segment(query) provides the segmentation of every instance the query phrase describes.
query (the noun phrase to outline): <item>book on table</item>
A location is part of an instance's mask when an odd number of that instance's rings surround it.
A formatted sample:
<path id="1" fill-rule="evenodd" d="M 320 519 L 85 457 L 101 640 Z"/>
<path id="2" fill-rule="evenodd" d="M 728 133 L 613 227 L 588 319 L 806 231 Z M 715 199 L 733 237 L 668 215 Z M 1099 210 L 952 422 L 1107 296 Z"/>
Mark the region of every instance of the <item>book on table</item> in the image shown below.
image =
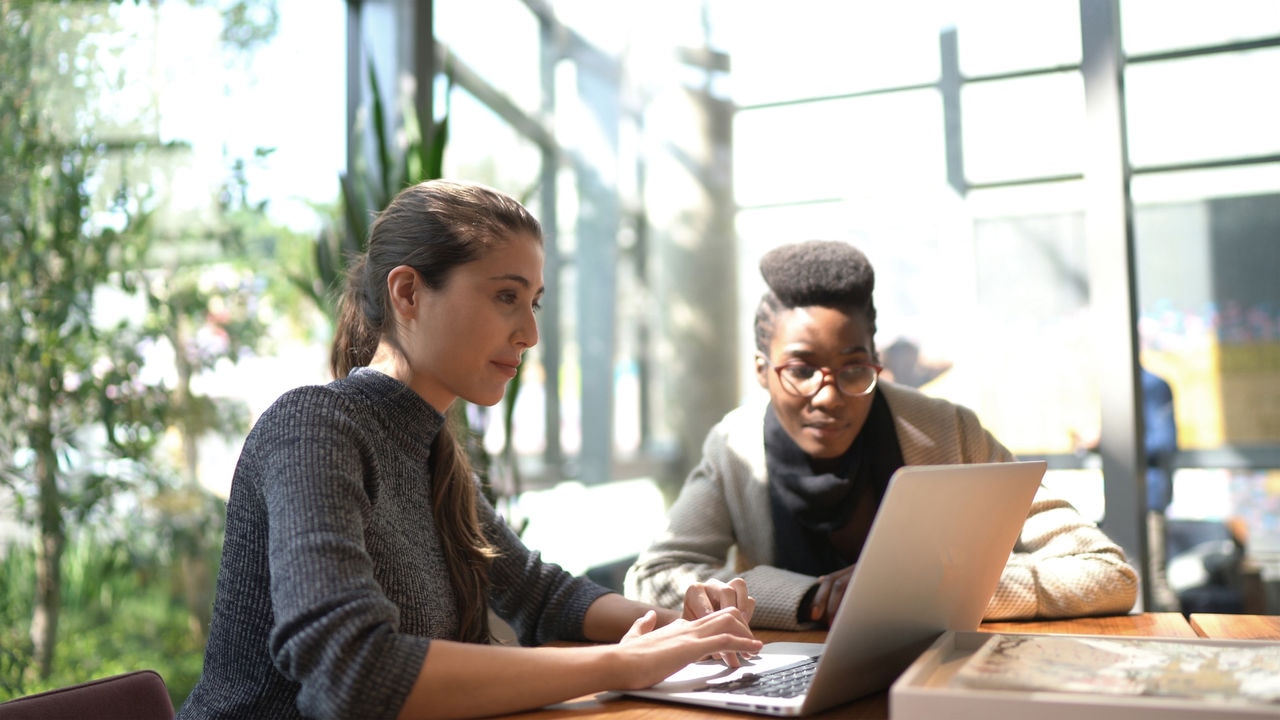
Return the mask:
<path id="1" fill-rule="evenodd" d="M 1254 640 L 1086 635 L 1019 634 L 967 631 L 945 633 L 892 684 L 889 700 L 890 717 L 896 720 L 989 720 L 994 717 L 1029 718 L 1040 720 L 1234 720 L 1280 717 L 1280 643 Z"/>
<path id="2" fill-rule="evenodd" d="M 996 635 L 983 644 L 957 671 L 952 683 L 971 688 L 1158 696 L 1280 705 L 1280 644 L 1265 643 L 1225 646 L 1138 638 L 1049 635 Z"/>

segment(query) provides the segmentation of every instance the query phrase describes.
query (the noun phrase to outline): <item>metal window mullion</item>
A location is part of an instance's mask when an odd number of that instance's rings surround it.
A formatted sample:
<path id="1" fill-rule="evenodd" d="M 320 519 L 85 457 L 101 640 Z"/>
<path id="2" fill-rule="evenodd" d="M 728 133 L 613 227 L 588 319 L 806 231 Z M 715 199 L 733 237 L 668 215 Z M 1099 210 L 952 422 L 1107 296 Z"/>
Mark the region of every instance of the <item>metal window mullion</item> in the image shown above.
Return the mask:
<path id="1" fill-rule="evenodd" d="M 1089 265 L 1089 284 L 1097 344 L 1097 369 L 1102 411 L 1100 446 L 1104 484 L 1105 511 L 1104 528 L 1141 570 L 1143 607 L 1151 607 L 1150 568 L 1146 530 L 1145 458 L 1139 393 L 1134 248 L 1123 91 L 1123 65 L 1118 0 L 1080 0 L 1082 64 L 1086 108 L 1084 184 L 1086 196 L 1085 223 Z"/>

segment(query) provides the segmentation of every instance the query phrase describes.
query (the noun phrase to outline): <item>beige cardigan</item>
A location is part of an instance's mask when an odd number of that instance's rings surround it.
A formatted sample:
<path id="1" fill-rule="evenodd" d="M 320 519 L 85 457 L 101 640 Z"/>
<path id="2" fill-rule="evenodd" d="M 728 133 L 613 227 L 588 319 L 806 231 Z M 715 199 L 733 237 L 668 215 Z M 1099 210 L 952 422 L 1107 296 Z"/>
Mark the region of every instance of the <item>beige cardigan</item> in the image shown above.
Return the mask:
<path id="1" fill-rule="evenodd" d="M 743 577 L 757 603 L 752 625 L 758 628 L 800 629 L 795 615 L 800 600 L 816 578 L 772 566 L 774 543 L 762 431 L 766 397 L 732 410 L 707 435 L 700 464 L 690 474 L 668 514 L 668 526 L 626 574 L 626 596 L 670 607 L 680 607 L 685 587 L 694 581 Z M 1033 503 L 1022 532 L 986 612 L 986 619 L 1078 616 L 1129 612 L 1137 598 L 1138 575 L 1126 560 L 1122 549 L 1063 499 L 1049 495 L 1043 486 Z M 1015 457 L 988 433 L 970 409 L 883 381 L 879 387 L 889 404 L 906 465 L 1010 461 Z"/>

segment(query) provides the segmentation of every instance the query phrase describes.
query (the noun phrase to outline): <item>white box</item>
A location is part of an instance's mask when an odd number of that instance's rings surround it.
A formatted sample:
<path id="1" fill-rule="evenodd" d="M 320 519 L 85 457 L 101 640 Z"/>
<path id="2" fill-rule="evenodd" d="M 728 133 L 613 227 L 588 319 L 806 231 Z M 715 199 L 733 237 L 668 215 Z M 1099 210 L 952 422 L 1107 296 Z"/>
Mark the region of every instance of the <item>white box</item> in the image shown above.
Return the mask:
<path id="1" fill-rule="evenodd" d="M 891 720 L 989 720 L 1001 718 L 1020 720 L 1204 720 L 1208 718 L 1235 718 L 1280 717 L 1280 705 L 1233 703 L 1198 699 L 1064 692 L 976 689 L 951 685 L 951 679 L 964 663 L 994 633 L 974 632 L 946 632 L 907 669 L 890 688 L 889 707 Z M 1145 641 L 1250 647 L 1264 641 L 1172 638 L 1140 638 Z M 1077 635 L 1072 637 L 1135 640 L 1131 637 Z"/>

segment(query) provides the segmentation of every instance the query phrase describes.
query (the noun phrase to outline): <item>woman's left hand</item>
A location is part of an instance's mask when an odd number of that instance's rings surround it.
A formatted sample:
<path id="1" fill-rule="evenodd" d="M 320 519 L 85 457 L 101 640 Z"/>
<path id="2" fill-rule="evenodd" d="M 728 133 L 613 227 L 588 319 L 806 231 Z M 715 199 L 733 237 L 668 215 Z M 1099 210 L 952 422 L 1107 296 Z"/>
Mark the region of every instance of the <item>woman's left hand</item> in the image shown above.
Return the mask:
<path id="1" fill-rule="evenodd" d="M 811 619 L 829 627 L 843 600 L 844 595 L 856 565 L 851 565 L 843 569 L 818 578 L 819 584 L 810 607 Z"/>

